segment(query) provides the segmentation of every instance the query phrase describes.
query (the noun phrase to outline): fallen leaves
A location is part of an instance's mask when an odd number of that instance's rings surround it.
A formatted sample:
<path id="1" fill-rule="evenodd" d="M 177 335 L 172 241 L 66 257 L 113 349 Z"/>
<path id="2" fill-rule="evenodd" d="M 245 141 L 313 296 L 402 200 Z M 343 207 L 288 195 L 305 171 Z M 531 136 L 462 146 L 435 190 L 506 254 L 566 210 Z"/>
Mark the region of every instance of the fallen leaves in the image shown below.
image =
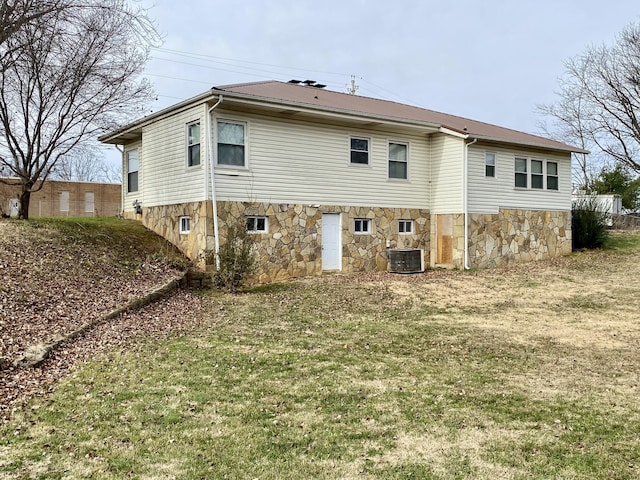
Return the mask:
<path id="1" fill-rule="evenodd" d="M 102 323 L 56 349 L 39 369 L 13 367 L 13 361 L 30 346 L 70 333 L 91 320 L 98 319 L 117 307 L 174 277 L 178 272 L 171 260 L 139 249 L 139 237 L 132 239 L 137 245 L 94 243 L 70 240 L 60 232 L 45 228 L 34 228 L 14 222 L 1 221 L 0 229 L 0 415 L 6 419 L 12 406 L 35 394 L 48 393 L 59 378 L 67 374 L 74 365 L 110 349 L 121 348 L 140 337 L 162 337 L 185 328 L 197 321 L 199 300 L 187 291 L 179 291 L 155 304 Z"/>

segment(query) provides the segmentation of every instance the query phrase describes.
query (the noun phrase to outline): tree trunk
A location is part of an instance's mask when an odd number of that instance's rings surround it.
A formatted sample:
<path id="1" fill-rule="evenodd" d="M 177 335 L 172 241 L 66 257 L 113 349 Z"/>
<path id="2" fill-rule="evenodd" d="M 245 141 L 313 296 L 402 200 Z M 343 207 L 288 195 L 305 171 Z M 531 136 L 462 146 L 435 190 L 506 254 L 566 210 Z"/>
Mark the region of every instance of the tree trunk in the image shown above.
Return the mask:
<path id="1" fill-rule="evenodd" d="M 18 214 L 18 218 L 21 219 L 28 220 L 29 216 L 29 207 L 30 201 L 31 191 L 23 185 L 23 188 L 20 197 L 20 202 Z"/>

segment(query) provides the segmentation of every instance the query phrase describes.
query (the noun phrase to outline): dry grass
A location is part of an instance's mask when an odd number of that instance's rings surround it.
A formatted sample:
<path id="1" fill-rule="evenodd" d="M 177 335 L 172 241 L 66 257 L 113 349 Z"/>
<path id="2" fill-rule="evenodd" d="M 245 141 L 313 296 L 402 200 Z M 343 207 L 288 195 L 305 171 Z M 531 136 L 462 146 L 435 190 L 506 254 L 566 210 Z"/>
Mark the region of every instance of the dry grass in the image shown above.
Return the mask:
<path id="1" fill-rule="evenodd" d="M 49 398 L 35 402 L 0 432 L 0 472 L 9 478 L 124 478 L 279 478 L 374 479 L 382 478 L 469 479 L 635 479 L 640 467 L 640 365 L 638 313 L 640 309 L 640 237 L 618 237 L 612 250 L 575 254 L 569 258 L 490 271 L 468 272 L 433 271 L 415 277 L 383 274 L 318 278 L 256 288 L 242 295 L 211 294 L 202 298 L 205 317 L 191 335 L 113 353 L 80 369 Z"/>

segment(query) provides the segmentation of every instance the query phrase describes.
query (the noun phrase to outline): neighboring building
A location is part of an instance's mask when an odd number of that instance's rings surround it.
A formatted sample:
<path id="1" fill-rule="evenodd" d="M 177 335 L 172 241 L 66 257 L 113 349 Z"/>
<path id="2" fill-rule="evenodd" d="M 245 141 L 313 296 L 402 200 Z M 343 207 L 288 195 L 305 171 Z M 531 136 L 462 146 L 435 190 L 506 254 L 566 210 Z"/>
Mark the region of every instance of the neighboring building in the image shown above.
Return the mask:
<path id="1" fill-rule="evenodd" d="M 583 191 L 577 191 L 572 194 L 572 204 L 576 204 L 580 202 L 589 201 L 593 200 L 600 211 L 607 214 L 607 226 L 613 226 L 613 217 L 625 213 L 622 204 L 622 197 L 617 194 L 587 194 Z"/>
<path id="2" fill-rule="evenodd" d="M 427 267 L 491 267 L 512 262 L 524 262 L 568 254 L 571 250 L 571 153 L 581 150 L 556 141 L 468 119 L 383 100 L 327 91 L 319 86 L 269 81 L 218 87 L 100 137 L 102 142 L 123 146 L 123 214 L 137 219 L 178 246 L 192 259 L 212 258 L 217 244 L 225 242 L 226 225 L 231 221 L 241 221 L 258 237 L 259 281 L 270 281 L 337 270 L 347 272 L 388 270 L 390 249 L 419 249 Z"/>
<path id="3" fill-rule="evenodd" d="M 31 194 L 29 209 L 29 217 L 37 217 L 41 216 L 54 217 L 66 216 L 73 217 L 102 216 L 102 217 L 119 215 L 122 211 L 121 204 L 121 185 L 103 183 L 47 180 L 42 189 Z M 3 178 L 11 184 L 0 182 L 0 214 L 13 217 L 18 215 L 20 188 L 19 179 Z"/>

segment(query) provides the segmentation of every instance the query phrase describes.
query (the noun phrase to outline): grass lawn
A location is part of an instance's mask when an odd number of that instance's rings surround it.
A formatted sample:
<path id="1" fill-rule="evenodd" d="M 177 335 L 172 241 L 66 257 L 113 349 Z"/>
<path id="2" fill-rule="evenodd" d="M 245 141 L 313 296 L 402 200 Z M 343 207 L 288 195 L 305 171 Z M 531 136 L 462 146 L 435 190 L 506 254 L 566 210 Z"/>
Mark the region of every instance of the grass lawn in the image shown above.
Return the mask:
<path id="1" fill-rule="evenodd" d="M 109 354 L 77 369 L 52 395 L 32 401 L 11 423 L 0 426 L 0 476 L 11 478 L 350 479 L 640 479 L 640 236 L 613 237 L 609 250 L 574 254 L 569 258 L 490 271 L 432 272 L 416 276 L 389 275 L 334 276 L 256 287 L 241 295 L 203 293 L 207 314 L 200 331 L 159 344 L 141 342 L 135 349 Z"/>

